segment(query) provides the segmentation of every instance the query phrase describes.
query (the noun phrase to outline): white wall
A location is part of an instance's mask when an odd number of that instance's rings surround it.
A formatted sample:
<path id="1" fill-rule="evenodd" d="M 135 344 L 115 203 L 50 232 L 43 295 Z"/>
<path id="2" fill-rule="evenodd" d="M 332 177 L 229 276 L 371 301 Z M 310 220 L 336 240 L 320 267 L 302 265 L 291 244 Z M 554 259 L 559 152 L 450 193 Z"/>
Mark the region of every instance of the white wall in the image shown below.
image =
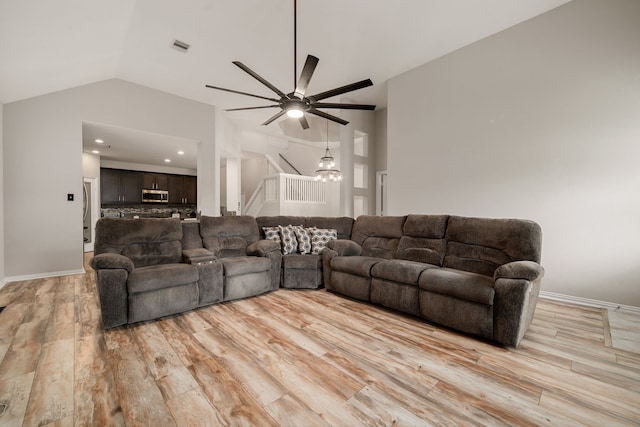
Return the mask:
<path id="1" fill-rule="evenodd" d="M 2 165 L 2 172 L 0 172 L 0 289 L 5 282 L 5 252 L 4 211 L 4 172 L 3 154 L 4 150 L 3 137 L 3 115 L 4 105 L 0 102 L 0 165 Z"/>
<path id="2" fill-rule="evenodd" d="M 215 156 L 215 109 L 211 106 L 115 79 L 4 105 L 4 179 L 7 184 L 4 195 L 5 239 L 5 273 L 8 278 L 82 271 L 82 121 L 88 121 L 132 128 L 201 141 L 198 172 L 199 205 L 205 214 L 219 215 L 219 191 L 213 184 L 217 179 L 212 161 Z M 75 193 L 75 201 L 67 202 L 67 193 Z"/>
<path id="3" fill-rule="evenodd" d="M 635 0 L 581 0 L 570 3 L 392 79 L 389 83 L 388 130 L 389 214 L 424 213 L 445 213 L 471 216 L 528 218 L 539 222 L 544 232 L 542 263 L 547 272 L 542 285 L 544 291 L 640 307 L 638 280 L 640 271 L 640 2 Z"/>

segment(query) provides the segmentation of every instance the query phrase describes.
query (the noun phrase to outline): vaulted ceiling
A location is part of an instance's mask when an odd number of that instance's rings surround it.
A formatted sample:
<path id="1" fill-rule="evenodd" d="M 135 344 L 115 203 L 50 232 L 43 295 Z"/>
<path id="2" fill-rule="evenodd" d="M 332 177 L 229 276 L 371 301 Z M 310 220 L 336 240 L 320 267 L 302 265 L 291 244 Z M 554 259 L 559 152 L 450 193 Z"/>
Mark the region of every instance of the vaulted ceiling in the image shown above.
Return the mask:
<path id="1" fill-rule="evenodd" d="M 272 92 L 231 63 L 238 59 L 286 93 L 294 88 L 293 0 L 55 0 L 1 0 L 0 5 L 0 102 L 7 103 L 106 79 L 118 78 L 226 109 L 267 104 L 258 99 L 207 89 L 205 83 L 272 97 Z M 569 0 L 298 0 L 297 68 L 299 73 L 308 53 L 320 59 L 307 93 L 316 93 L 368 78 L 373 80 L 375 86 L 347 94 L 350 101 L 386 106 L 386 81 L 392 77 L 563 4 Z M 228 113 L 229 118 L 244 128 L 260 129 L 259 124 L 275 113 L 271 110 Z M 192 45 L 186 54 L 171 47 L 176 39 Z M 271 124 L 274 132 L 280 127 Z"/>

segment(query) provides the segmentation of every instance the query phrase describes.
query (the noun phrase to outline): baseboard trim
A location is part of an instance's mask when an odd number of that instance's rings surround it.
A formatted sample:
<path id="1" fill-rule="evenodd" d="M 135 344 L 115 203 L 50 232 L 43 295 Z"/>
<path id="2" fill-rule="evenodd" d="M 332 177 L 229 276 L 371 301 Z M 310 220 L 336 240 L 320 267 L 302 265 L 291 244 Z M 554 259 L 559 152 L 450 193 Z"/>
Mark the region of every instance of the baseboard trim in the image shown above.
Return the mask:
<path id="1" fill-rule="evenodd" d="M 640 313 L 640 307 L 618 304 L 610 302 L 590 299 L 574 296 L 560 294 L 544 291 L 540 291 L 540 297 L 551 300 L 598 308 L 603 308 L 617 310 L 621 309 Z"/>
<path id="2" fill-rule="evenodd" d="M 29 280 L 42 279 L 51 277 L 55 277 L 72 275 L 81 274 L 85 274 L 84 269 L 79 269 L 77 270 L 70 270 L 53 272 L 43 273 L 39 273 L 19 276 L 5 277 L 5 283 L 15 282 Z"/>

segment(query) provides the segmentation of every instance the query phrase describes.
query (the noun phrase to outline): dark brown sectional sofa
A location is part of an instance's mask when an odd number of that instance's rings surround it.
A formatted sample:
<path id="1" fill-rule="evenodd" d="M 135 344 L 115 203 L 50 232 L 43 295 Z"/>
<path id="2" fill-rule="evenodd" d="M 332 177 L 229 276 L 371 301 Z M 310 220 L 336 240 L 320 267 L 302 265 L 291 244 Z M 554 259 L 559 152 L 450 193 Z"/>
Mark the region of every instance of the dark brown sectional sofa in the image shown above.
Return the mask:
<path id="1" fill-rule="evenodd" d="M 100 219 L 96 229 L 95 255 L 91 263 L 97 273 L 104 328 L 171 315 L 218 302 L 253 296 L 280 288 L 318 288 L 323 286 L 333 292 L 424 318 L 429 321 L 517 348 L 532 319 L 544 271 L 540 265 L 541 229 L 536 223 L 527 220 L 471 218 L 443 215 L 410 215 L 390 217 L 361 216 L 356 219 L 347 218 L 279 216 L 267 217 L 202 217 L 200 223 L 180 221 L 176 219 Z M 320 254 L 281 253 L 284 245 L 264 238 L 267 228 L 289 225 L 312 229 L 335 230 L 336 240 L 330 240 Z"/>

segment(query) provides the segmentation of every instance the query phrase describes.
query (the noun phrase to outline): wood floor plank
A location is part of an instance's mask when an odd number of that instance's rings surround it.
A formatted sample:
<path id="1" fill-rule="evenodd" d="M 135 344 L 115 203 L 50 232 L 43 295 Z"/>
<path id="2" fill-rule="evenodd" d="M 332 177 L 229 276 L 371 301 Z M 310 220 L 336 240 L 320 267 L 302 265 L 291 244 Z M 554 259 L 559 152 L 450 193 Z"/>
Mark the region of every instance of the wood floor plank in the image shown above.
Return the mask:
<path id="1" fill-rule="evenodd" d="M 209 329 L 195 334 L 196 339 L 200 340 L 205 347 L 210 349 L 215 355 L 216 362 L 225 368 L 226 371 L 234 377 L 251 396 L 265 406 L 282 397 L 287 391 L 267 373 L 260 366 L 253 358 L 230 338 L 213 329 Z"/>
<path id="2" fill-rule="evenodd" d="M 149 370 L 140 350 L 131 344 L 122 348 L 117 348 L 109 351 L 109 358 L 118 397 L 126 424 L 136 426 L 176 426 L 175 422 L 166 405 L 162 394 Z"/>
<path id="3" fill-rule="evenodd" d="M 197 388 L 177 396 L 167 402 L 167 404 L 178 427 L 198 427 L 221 426 L 229 425 L 222 416 L 210 403 L 204 395 L 201 389 Z"/>
<path id="4" fill-rule="evenodd" d="M 30 373 L 9 378 L 0 382 L 0 404 L 5 411 L 0 418 L 0 423 L 5 426 L 21 426 L 25 416 L 34 378 L 35 372 Z"/>
<path id="5" fill-rule="evenodd" d="M 74 384 L 73 379 L 74 339 L 66 339 L 52 342 L 42 345 L 42 354 L 34 378 L 28 406 L 24 421 L 24 426 L 38 426 L 45 425 L 66 417 L 73 415 L 74 402 L 73 398 L 74 394 L 73 390 Z"/>
<path id="6" fill-rule="evenodd" d="M 274 426 L 278 424 L 264 409 L 221 364 L 217 362 L 215 358 L 210 358 L 193 365 L 189 368 L 208 400 L 228 424 L 233 425 L 260 426 Z"/>

